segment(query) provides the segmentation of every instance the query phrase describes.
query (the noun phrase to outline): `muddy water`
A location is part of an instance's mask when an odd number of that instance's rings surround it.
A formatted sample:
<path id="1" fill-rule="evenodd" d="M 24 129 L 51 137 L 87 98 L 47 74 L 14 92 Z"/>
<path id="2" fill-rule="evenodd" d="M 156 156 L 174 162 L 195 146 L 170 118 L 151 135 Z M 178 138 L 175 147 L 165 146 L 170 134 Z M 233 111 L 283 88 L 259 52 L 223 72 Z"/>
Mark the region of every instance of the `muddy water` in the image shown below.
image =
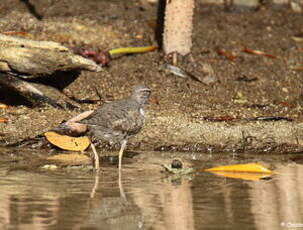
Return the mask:
<path id="1" fill-rule="evenodd" d="M 3 157 L 0 166 L 0 229 L 167 229 L 263 229 L 287 229 L 291 227 L 303 225 L 303 165 L 303 156 L 297 155 L 241 155 L 225 154 L 165 153 L 151 152 L 140 154 L 132 158 L 124 158 L 123 172 L 120 185 L 118 181 L 118 172 L 116 167 L 112 165 L 103 165 L 101 173 L 97 176 L 92 172 L 78 168 L 47 170 L 30 167 L 16 167 L 18 160 L 10 161 Z M 186 166 L 191 166 L 197 169 L 203 169 L 217 165 L 253 162 L 259 162 L 272 169 L 278 173 L 265 180 L 253 181 L 227 178 L 200 171 L 193 175 L 179 176 L 168 175 L 162 172 L 161 164 L 170 162 L 172 158 L 180 158 Z M 36 155 L 32 151 L 31 156 Z"/>

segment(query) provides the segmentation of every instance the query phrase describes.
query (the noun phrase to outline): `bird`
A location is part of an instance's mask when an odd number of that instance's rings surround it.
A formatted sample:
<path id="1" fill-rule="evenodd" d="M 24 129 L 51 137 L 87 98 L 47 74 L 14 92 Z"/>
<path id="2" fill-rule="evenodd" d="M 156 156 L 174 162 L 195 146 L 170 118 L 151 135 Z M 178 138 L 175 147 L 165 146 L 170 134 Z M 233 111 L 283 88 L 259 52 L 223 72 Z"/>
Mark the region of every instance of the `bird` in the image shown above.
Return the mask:
<path id="1" fill-rule="evenodd" d="M 88 116 L 77 123 L 87 125 L 87 134 L 91 140 L 91 147 L 94 153 L 95 169 L 99 172 L 99 157 L 95 147 L 94 143 L 109 143 L 110 145 L 117 144 L 121 145 L 119 153 L 119 162 L 118 166 L 120 175 L 122 168 L 122 163 L 123 153 L 126 147 L 129 138 L 139 133 L 144 125 L 145 121 L 144 106 L 148 103 L 151 92 L 151 89 L 143 85 L 137 85 L 133 90 L 130 96 L 126 98 L 118 100 L 105 104 L 97 109 Z"/>

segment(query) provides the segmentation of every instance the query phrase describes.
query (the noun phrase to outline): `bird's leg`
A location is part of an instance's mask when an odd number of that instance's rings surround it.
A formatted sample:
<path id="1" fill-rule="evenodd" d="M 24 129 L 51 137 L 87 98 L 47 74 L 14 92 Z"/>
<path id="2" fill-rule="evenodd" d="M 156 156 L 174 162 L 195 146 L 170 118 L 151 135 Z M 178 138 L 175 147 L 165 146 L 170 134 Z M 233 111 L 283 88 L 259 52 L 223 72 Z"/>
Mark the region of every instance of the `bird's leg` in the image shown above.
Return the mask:
<path id="1" fill-rule="evenodd" d="M 96 192 L 97 188 L 98 190 L 99 180 L 99 173 L 96 173 L 95 176 L 95 180 L 94 185 L 90 194 L 90 198 L 94 198 L 94 196 Z"/>
<path id="2" fill-rule="evenodd" d="M 126 147 L 127 141 L 125 140 L 124 139 L 121 143 L 121 147 L 119 153 L 119 176 L 118 181 L 119 185 L 120 195 L 125 201 L 126 199 L 126 198 L 123 187 L 122 180 L 122 163 L 123 153 Z"/>
<path id="3" fill-rule="evenodd" d="M 120 174 L 122 174 L 119 170 L 119 176 L 118 181 L 119 187 L 120 195 L 126 202 L 126 197 L 123 186 L 122 181 L 122 175 Z"/>
<path id="4" fill-rule="evenodd" d="M 123 153 L 126 147 L 127 141 L 128 140 L 125 140 L 121 141 L 121 147 L 119 153 L 119 175 L 120 175 L 122 167 L 122 161 Z"/>
<path id="5" fill-rule="evenodd" d="M 94 159 L 94 167 L 96 170 L 98 172 L 100 168 L 99 163 L 99 157 L 95 147 L 93 143 L 91 143 L 91 147 L 93 151 L 94 157 L 93 155 Z"/>

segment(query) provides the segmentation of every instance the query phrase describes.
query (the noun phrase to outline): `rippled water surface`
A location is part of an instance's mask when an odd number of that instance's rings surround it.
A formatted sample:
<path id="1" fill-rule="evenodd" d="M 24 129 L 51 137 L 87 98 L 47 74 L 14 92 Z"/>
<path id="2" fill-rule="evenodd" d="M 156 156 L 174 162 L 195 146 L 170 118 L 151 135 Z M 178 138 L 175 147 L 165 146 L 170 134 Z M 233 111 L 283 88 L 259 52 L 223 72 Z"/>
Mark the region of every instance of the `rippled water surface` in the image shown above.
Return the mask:
<path id="1" fill-rule="evenodd" d="M 106 166 L 98 176 L 92 172 L 75 169 L 66 169 L 48 170 L 12 167 L 14 163 L 5 161 L 0 164 L 0 229 L 154 229 L 177 230 L 188 229 L 289 229 L 295 226 L 303 228 L 303 168 L 301 164 L 303 160 L 303 155 L 246 155 L 178 153 L 171 153 L 147 152 L 138 155 L 131 159 L 124 159 L 122 179 L 119 185 L 118 180 L 118 169 L 114 166 Z M 199 169 L 203 169 L 218 165 L 260 162 L 277 173 L 263 180 L 251 180 L 233 179 L 215 175 L 201 170 L 193 175 L 180 177 L 164 174 L 161 164 L 170 162 L 174 158 L 180 158 L 187 165 Z"/>

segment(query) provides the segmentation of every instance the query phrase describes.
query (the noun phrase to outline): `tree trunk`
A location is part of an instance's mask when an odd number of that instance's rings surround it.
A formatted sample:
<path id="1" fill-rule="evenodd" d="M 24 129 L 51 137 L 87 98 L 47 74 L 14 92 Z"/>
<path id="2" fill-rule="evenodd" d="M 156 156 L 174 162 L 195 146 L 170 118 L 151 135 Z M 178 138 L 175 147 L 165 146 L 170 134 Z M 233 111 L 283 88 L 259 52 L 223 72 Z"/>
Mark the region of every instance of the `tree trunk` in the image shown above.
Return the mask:
<path id="1" fill-rule="evenodd" d="M 189 54 L 191 49 L 192 43 L 193 16 L 194 4 L 194 0 L 166 0 L 165 19 L 163 41 L 163 46 L 165 54 L 177 53 L 183 56 Z"/>

